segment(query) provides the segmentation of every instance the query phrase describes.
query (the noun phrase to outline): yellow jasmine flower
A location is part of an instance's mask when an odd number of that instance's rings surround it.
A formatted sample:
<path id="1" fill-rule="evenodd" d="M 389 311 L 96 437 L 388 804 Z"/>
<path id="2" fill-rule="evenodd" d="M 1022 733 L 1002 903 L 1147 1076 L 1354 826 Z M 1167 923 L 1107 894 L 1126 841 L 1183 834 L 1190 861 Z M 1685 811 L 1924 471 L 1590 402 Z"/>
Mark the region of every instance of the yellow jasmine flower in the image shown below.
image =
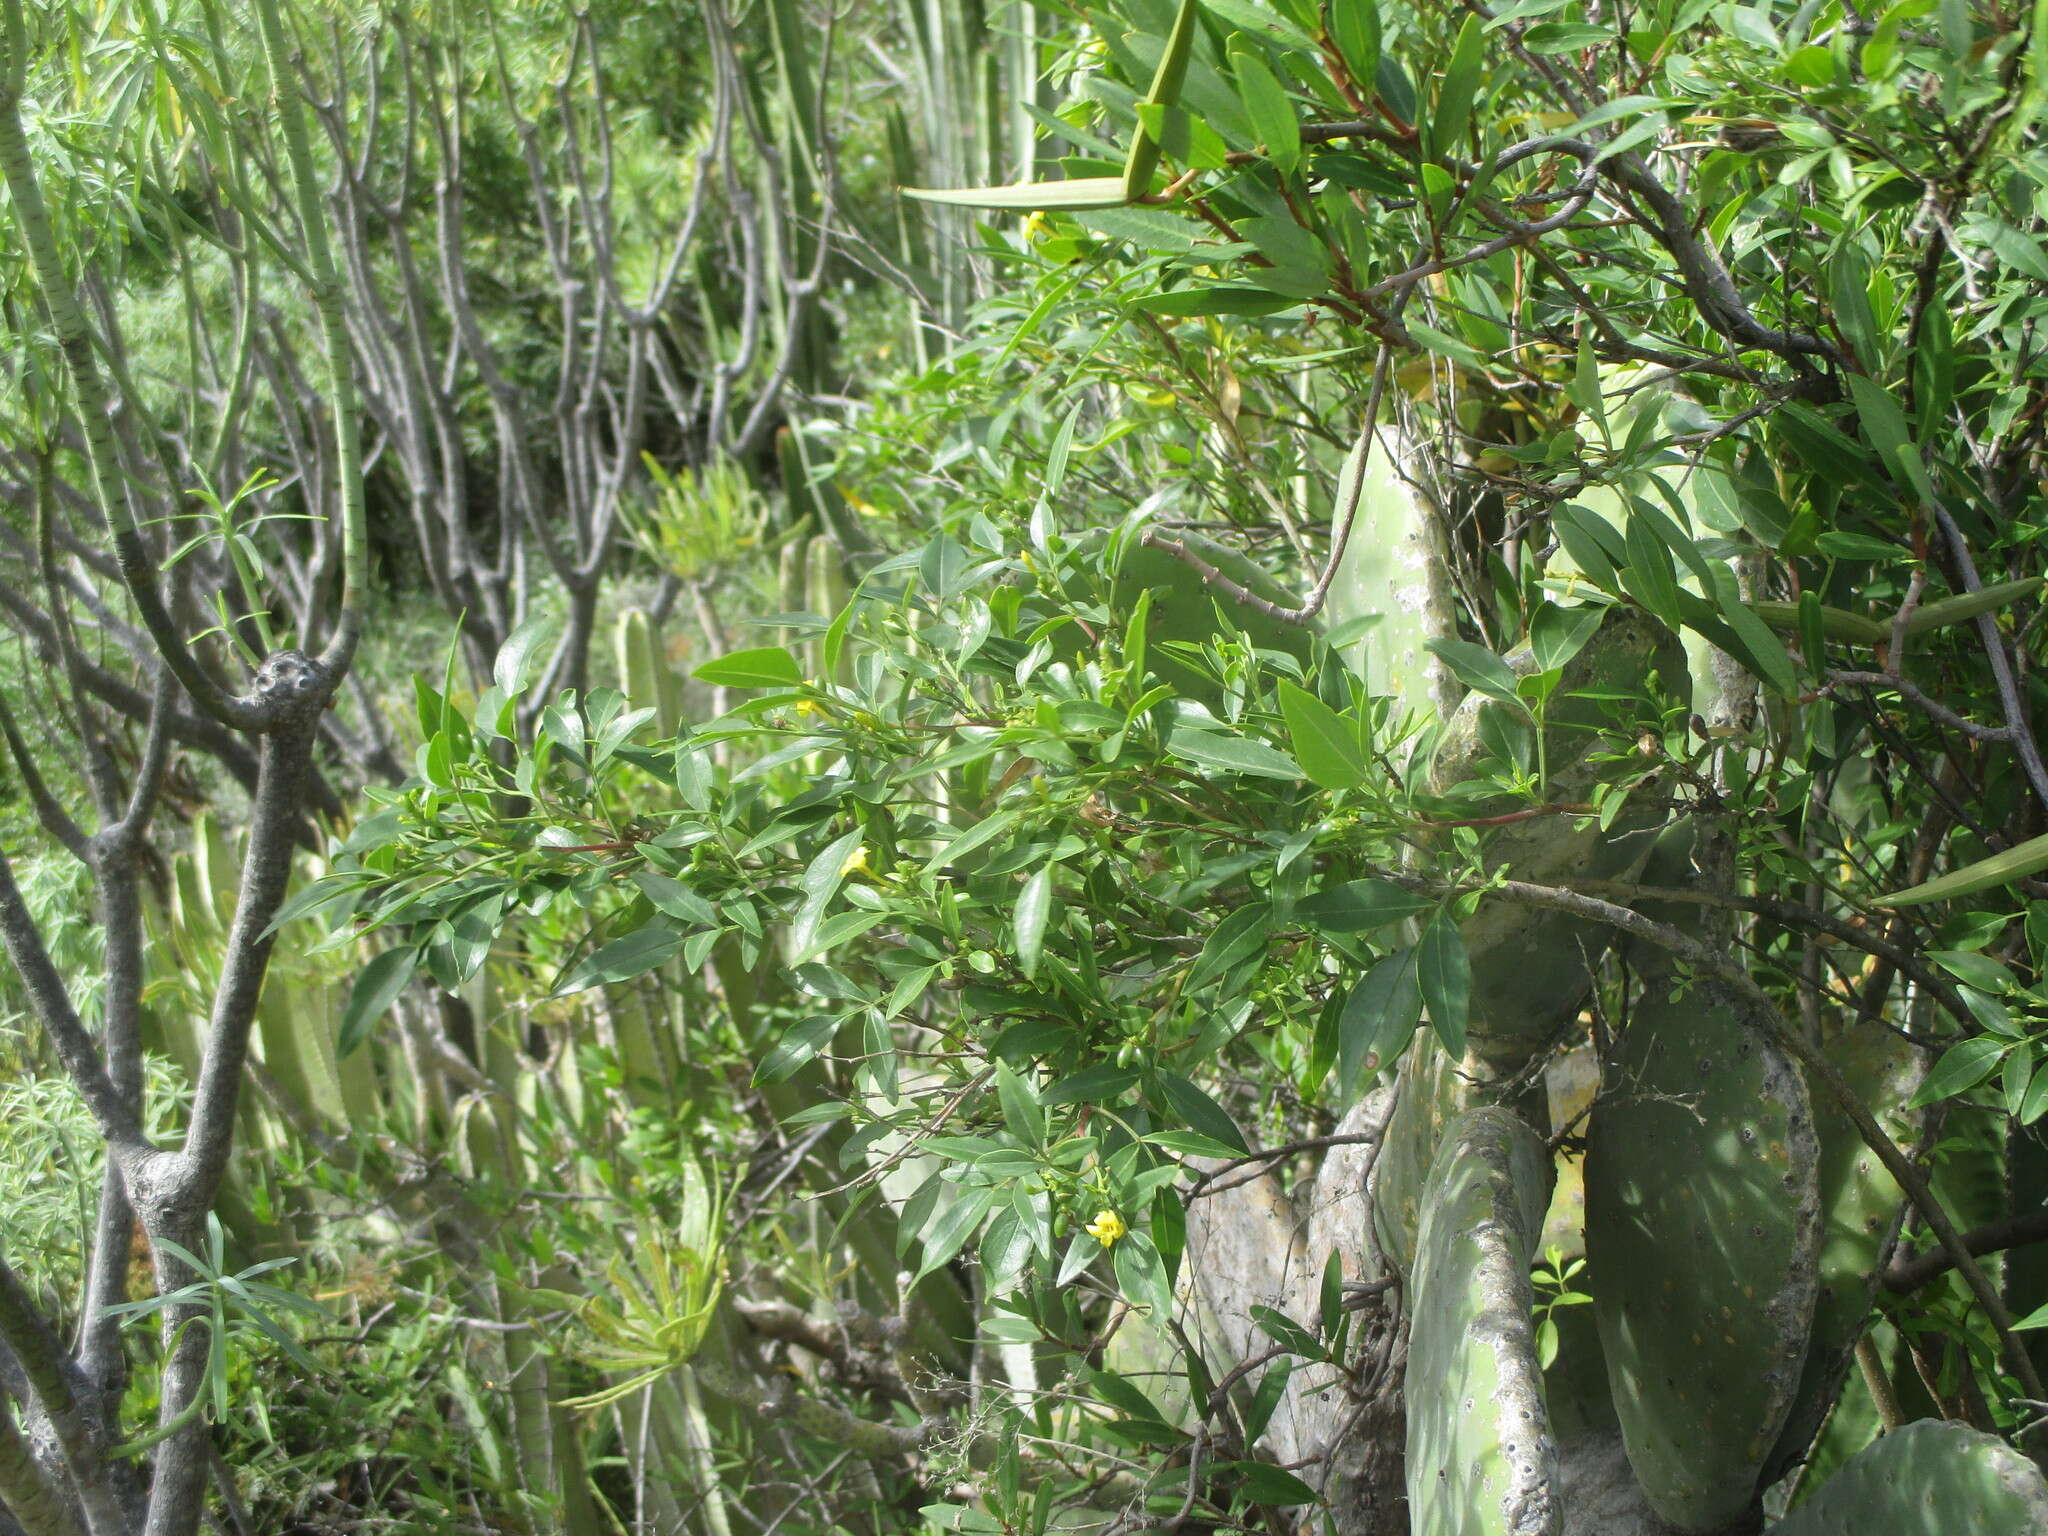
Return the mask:
<path id="1" fill-rule="evenodd" d="M 1116 1211 L 1109 1209 L 1099 1210 L 1094 1220 L 1084 1229 L 1105 1248 L 1110 1247 L 1128 1232 L 1127 1225 Z"/>
<path id="2" fill-rule="evenodd" d="M 857 873 L 868 873 L 870 868 L 866 845 L 858 845 L 845 859 L 840 872 L 842 877 Z"/>

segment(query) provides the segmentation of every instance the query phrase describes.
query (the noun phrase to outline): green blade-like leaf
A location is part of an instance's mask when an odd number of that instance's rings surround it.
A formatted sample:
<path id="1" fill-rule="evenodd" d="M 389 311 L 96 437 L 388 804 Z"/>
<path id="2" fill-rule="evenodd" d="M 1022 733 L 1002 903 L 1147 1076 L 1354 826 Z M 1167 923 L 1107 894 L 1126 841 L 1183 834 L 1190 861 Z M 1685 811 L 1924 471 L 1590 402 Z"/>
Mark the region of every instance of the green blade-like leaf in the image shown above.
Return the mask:
<path id="1" fill-rule="evenodd" d="M 1329 38 L 1335 45 L 1354 81 L 1368 92 L 1374 89 L 1381 50 L 1381 25 L 1376 0 L 1329 0 L 1326 10 Z"/>
<path id="2" fill-rule="evenodd" d="M 417 963 L 417 951 L 404 946 L 380 952 L 368 962 L 355 978 L 339 1026 L 335 1048 L 337 1057 L 347 1057 L 366 1039 L 370 1030 L 394 1004 L 414 975 Z"/>
<path id="3" fill-rule="evenodd" d="M 1283 174 L 1290 173 L 1299 163 L 1302 151 L 1299 123 L 1294 108 L 1284 88 L 1259 56 L 1249 47 L 1232 47 L 1230 58 L 1241 103 L 1268 158 Z"/>
<path id="4" fill-rule="evenodd" d="M 656 920 L 600 947 L 568 972 L 557 985 L 553 996 L 563 996 L 595 986 L 612 984 L 641 975 L 670 959 L 681 949 L 684 935 L 666 922 Z"/>
<path id="5" fill-rule="evenodd" d="M 1313 893 L 1296 901 L 1295 915 L 1321 932 L 1354 933 L 1374 929 L 1413 915 L 1425 908 L 1429 903 L 1387 880 L 1361 880 L 1348 882 Z"/>
<path id="6" fill-rule="evenodd" d="M 1180 0 L 1174 23 L 1144 101 L 1146 105 L 1169 106 L 1177 104 L 1192 52 L 1197 20 L 1197 0 Z M 1159 141 L 1141 122 L 1131 147 L 1120 184 L 1124 202 L 1132 201 L 1146 193 L 1159 156 Z"/>
<path id="7" fill-rule="evenodd" d="M 1287 755 L 1261 742 L 1247 738 L 1179 726 L 1169 733 L 1168 746 L 1177 755 L 1194 763 L 1250 776 L 1299 781 L 1305 776 L 1299 766 Z"/>
<path id="8" fill-rule="evenodd" d="M 1025 881 L 1014 909 L 1013 920 L 1016 957 L 1019 968 L 1027 978 L 1035 976 L 1042 951 L 1052 892 L 1052 866 L 1046 865 L 1037 870 Z"/>
<path id="9" fill-rule="evenodd" d="M 1207 1093 L 1187 1078 L 1163 1071 L 1158 1074 L 1158 1082 L 1163 1096 L 1172 1109 L 1190 1127 L 1241 1154 L 1250 1152 L 1242 1133 L 1228 1113 Z"/>
<path id="10" fill-rule="evenodd" d="M 1030 182 L 983 188 L 943 189 L 903 188 L 903 195 L 917 200 L 946 205 L 1021 211 L 1098 209 L 1126 206 L 1130 201 L 1123 178 L 1079 178 L 1060 182 Z"/>
<path id="11" fill-rule="evenodd" d="M 1346 1100 L 1355 1099 L 1367 1073 L 1392 1060 L 1407 1043 L 1421 1017 L 1422 997 L 1419 985 L 1416 950 L 1407 948 L 1378 961 L 1348 996 L 1339 1023 L 1338 1079 L 1340 1092 Z"/>
<path id="12" fill-rule="evenodd" d="M 1500 658 L 1484 648 L 1471 642 L 1444 638 L 1430 638 L 1424 642 L 1426 649 L 1443 661 L 1456 677 L 1468 687 L 1487 696 L 1509 703 L 1519 703 L 1516 687 L 1519 680 L 1511 668 Z"/>
<path id="13" fill-rule="evenodd" d="M 2008 885 L 2048 867 L 2048 834 L 2033 839 L 1938 878 L 1895 894 L 1878 902 L 1881 906 L 1898 907 L 1970 895 L 1985 890 Z"/>
<path id="14" fill-rule="evenodd" d="M 755 1085 L 771 1085 L 783 1082 L 816 1057 L 831 1041 L 842 1021 L 833 1015 L 811 1015 L 792 1026 L 763 1057 L 752 1078 Z"/>
<path id="15" fill-rule="evenodd" d="M 781 688 L 798 686 L 802 681 L 802 673 L 794 656 L 784 647 L 763 647 L 734 652 L 705 663 L 695 669 L 692 675 L 699 680 L 718 686 L 746 688 Z"/>
<path id="16" fill-rule="evenodd" d="M 1454 1059 L 1463 1057 L 1471 987 L 1470 962 L 1462 935 L 1446 914 L 1440 912 L 1426 927 L 1416 949 L 1418 983 L 1434 1029 L 1446 1052 Z"/>
<path id="17" fill-rule="evenodd" d="M 1284 680 L 1279 684 L 1280 704 L 1295 756 L 1310 780 L 1326 790 L 1352 789 L 1366 780 L 1371 766 L 1352 724 L 1319 699 L 1293 683 Z"/>

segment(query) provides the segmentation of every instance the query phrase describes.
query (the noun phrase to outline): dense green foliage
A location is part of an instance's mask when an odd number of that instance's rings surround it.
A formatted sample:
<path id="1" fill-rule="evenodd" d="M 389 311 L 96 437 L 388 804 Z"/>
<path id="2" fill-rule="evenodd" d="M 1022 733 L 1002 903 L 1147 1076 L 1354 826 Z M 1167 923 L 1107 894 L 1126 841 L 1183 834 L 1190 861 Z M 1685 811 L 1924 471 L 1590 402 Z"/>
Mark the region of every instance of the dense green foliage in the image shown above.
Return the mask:
<path id="1" fill-rule="evenodd" d="M 0 1502 L 30 1533 L 184 1536 L 210 1496 L 244 1529 L 887 1531 L 1701 1531 L 1897 1524 L 1889 1468 L 1910 1464 L 1948 1529 L 2039 1520 L 2048 1134 L 2048 777 L 2036 741 L 2048 506 L 2048 15 L 1977 3 L 1380 7 L 1360 0 L 925 8 L 284 9 L 293 75 L 266 97 L 281 60 L 205 2 L 168 9 L 5 8 L 0 129 L 15 240 L 0 243 L 12 397 L 0 442 L 7 936 L 21 1021 L 0 1051 Z M 145 606 L 161 590 L 197 677 L 239 698 L 266 656 L 365 629 L 349 686 L 306 727 L 307 788 L 281 813 L 292 887 L 262 883 L 268 724 L 179 704 Z M 235 1150 L 197 1205 L 129 1207 L 103 1171 L 205 1139 L 209 1078 L 237 1027 Z M 125 1144 L 36 979 L 45 954 L 117 1077 L 132 1033 L 143 1131 Z M 85 1451 L 33 1368 L 44 1337 L 81 1341 Z M 173 1449 L 213 1440 L 217 1490 L 167 1496 Z M 157 570 L 142 578 L 108 553 L 125 515 Z"/>

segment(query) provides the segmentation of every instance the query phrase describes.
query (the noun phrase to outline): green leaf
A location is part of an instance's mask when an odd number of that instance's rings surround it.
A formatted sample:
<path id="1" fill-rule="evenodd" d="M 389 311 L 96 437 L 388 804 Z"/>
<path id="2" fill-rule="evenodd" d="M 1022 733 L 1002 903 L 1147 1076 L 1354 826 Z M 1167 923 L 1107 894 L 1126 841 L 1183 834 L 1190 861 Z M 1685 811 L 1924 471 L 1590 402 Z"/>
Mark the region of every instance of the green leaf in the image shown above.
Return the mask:
<path id="1" fill-rule="evenodd" d="M 1290 98 L 1262 59 L 1248 48 L 1234 46 L 1230 51 L 1230 60 L 1239 97 L 1258 139 L 1270 160 L 1283 175 L 1292 172 L 1301 160 L 1301 142 L 1299 124 Z"/>
<path id="2" fill-rule="evenodd" d="M 1173 1313 L 1171 1283 L 1157 1249 L 1148 1234 L 1134 1228 L 1118 1241 L 1112 1250 L 1114 1271 L 1122 1294 L 1131 1302 L 1149 1307 L 1161 1328 Z M 1181 1436 L 1170 1428 L 1169 1433 L 1176 1442 Z"/>
<path id="3" fill-rule="evenodd" d="M 1615 34 L 1608 28 L 1582 23 L 1557 22 L 1539 24 L 1528 29 L 1522 40 L 1523 47 L 1532 54 L 1545 55 L 1576 51 L 1606 44 L 1615 40 Z"/>
<path id="4" fill-rule="evenodd" d="M 1238 908 L 1223 918 L 1211 932 L 1182 986 L 1184 993 L 1191 993 L 1264 955 L 1271 927 L 1272 910 L 1269 902 L 1255 902 Z"/>
<path id="5" fill-rule="evenodd" d="M 1366 932 L 1410 916 L 1426 908 L 1429 903 L 1389 881 L 1368 879 L 1343 883 L 1300 898 L 1295 904 L 1295 915 L 1323 933 L 1346 933 Z"/>
<path id="6" fill-rule="evenodd" d="M 1800 692 L 1796 669 L 1783 643 L 1754 611 L 1740 600 L 1733 574 L 1722 567 L 1726 581 L 1717 578 L 1714 585 L 1720 614 L 1741 644 L 1740 659 L 1776 692 L 1785 697 L 1796 697 Z"/>
<path id="7" fill-rule="evenodd" d="M 861 842 L 862 831 L 856 828 L 834 840 L 812 858 L 799 882 L 805 898 L 791 926 L 792 963 L 806 957 L 822 923 L 826 908 L 843 883 L 847 862 Z"/>
<path id="8" fill-rule="evenodd" d="M 1219 1474 L 1234 1472 L 1241 1477 L 1243 1494 L 1254 1503 L 1279 1507 L 1287 1507 L 1320 1502 L 1321 1495 L 1293 1474 L 1270 1464 L 1246 1461 L 1226 1461 L 1217 1463 L 1215 1469 Z"/>
<path id="9" fill-rule="evenodd" d="M 1518 679 L 1515 673 L 1502 659 L 1477 644 L 1456 639 L 1432 638 L 1425 641 L 1425 647 L 1445 663 L 1459 680 L 1475 691 L 1504 702 L 1519 703 L 1516 690 Z"/>
<path id="10" fill-rule="evenodd" d="M 1411 336 L 1426 349 L 1476 372 L 1484 372 L 1488 365 L 1486 358 L 1467 342 L 1420 322 L 1410 321 L 1407 326 Z"/>
<path id="11" fill-rule="evenodd" d="M 1121 207 L 1130 204 L 1123 176 L 1048 182 L 1027 182 L 987 188 L 951 189 L 903 188 L 903 195 L 921 201 L 957 206 L 1018 211 L 1048 211 Z"/>
<path id="12" fill-rule="evenodd" d="M 1279 683 L 1279 701 L 1295 756 L 1309 779 L 1326 790 L 1345 790 L 1363 783 L 1371 771 L 1371 764 L 1360 744 L 1356 726 L 1313 695 L 1288 680 Z"/>
<path id="13" fill-rule="evenodd" d="M 639 976 L 670 959 L 682 948 L 684 934 L 667 922 L 653 920 L 630 933 L 602 945 L 574 967 L 559 981 L 551 995 L 561 997 L 596 986 L 616 983 Z"/>
<path id="14" fill-rule="evenodd" d="M 998 1192 L 991 1186 L 960 1187 L 955 1203 L 940 1209 L 923 1234 L 921 1264 L 913 1279 L 913 1284 L 949 1261 L 958 1253 L 986 1216 Z"/>
<path id="15" fill-rule="evenodd" d="M 1395 1058 L 1420 1022 L 1422 1005 L 1415 948 L 1396 952 L 1376 962 L 1348 996 L 1339 1023 L 1338 1087 L 1343 1101 L 1355 1101 L 1368 1075 Z"/>
<path id="16" fill-rule="evenodd" d="M 1621 577 L 1625 589 L 1647 610 L 1675 631 L 1683 625 L 1679 594 L 1670 551 L 1659 536 L 1652 519 L 1633 515 L 1628 521 L 1625 537 L 1628 565 Z"/>
<path id="17" fill-rule="evenodd" d="M 1948 950 L 1930 950 L 1927 956 L 1967 985 L 1994 996 L 2002 996 L 2012 991 L 2017 984 L 2009 969 L 1993 957 L 1974 951 Z"/>
<path id="18" fill-rule="evenodd" d="M 1326 10 L 1329 38 L 1335 45 L 1353 80 L 1368 93 L 1374 91 L 1381 50 L 1382 31 L 1376 0 L 1329 0 Z"/>
<path id="19" fill-rule="evenodd" d="M 1547 602 L 1540 605 L 1530 625 L 1530 647 L 1540 671 L 1560 669 L 1579 652 L 1598 629 L 1608 610 L 1600 606 L 1582 605 L 1567 608 Z"/>
<path id="20" fill-rule="evenodd" d="M 1238 1154 L 1249 1153 L 1249 1148 L 1231 1116 L 1208 1094 L 1189 1079 L 1161 1070 L 1156 1076 L 1163 1096 L 1176 1115 L 1192 1129 L 1232 1149 Z"/>
<path id="21" fill-rule="evenodd" d="M 1138 1072 L 1104 1063 L 1089 1067 L 1058 1081 L 1041 1091 L 1040 1102 L 1048 1108 L 1071 1103 L 1104 1103 L 1119 1097 L 1137 1081 Z"/>
<path id="22" fill-rule="evenodd" d="M 1627 559 L 1620 534 L 1603 518 L 1577 505 L 1568 504 L 1557 508 L 1552 512 L 1552 526 L 1572 563 L 1594 583 L 1610 591 L 1618 587 L 1617 567 Z"/>
<path id="23" fill-rule="evenodd" d="M 1880 900 L 1878 905 L 1894 908 L 1969 895 L 1985 890 L 2009 885 L 2048 867 L 2048 835 L 2043 835 L 1935 879 Z"/>
<path id="24" fill-rule="evenodd" d="M 1229 1159 L 1240 1155 L 1246 1149 L 1226 1144 L 1213 1137 L 1193 1131 L 1169 1130 L 1150 1133 L 1145 1139 L 1147 1144 L 1178 1156 L 1191 1156 Z"/>
<path id="25" fill-rule="evenodd" d="M 1272 1362 L 1264 1373 L 1245 1413 L 1244 1434 L 1246 1441 L 1255 1443 L 1265 1430 L 1284 1395 L 1293 1367 L 1293 1358 L 1284 1356 Z"/>
<path id="26" fill-rule="evenodd" d="M 790 651 L 782 647 L 763 647 L 734 652 L 701 665 L 691 674 L 699 680 L 717 686 L 748 688 L 784 688 L 798 686 L 803 680 L 799 665 Z"/>
<path id="27" fill-rule="evenodd" d="M 1446 1051 L 1455 1061 L 1464 1054 L 1471 985 L 1470 965 L 1466 947 L 1458 928 L 1445 912 L 1441 912 L 1427 925 L 1416 948 L 1418 983 L 1434 1030 Z"/>
<path id="28" fill-rule="evenodd" d="M 1988 1079 L 1997 1066 L 2006 1048 L 2005 1043 L 1986 1035 L 1962 1041 L 1948 1049 L 1929 1074 L 1910 1102 L 1915 1107 L 1934 1103 L 1967 1091 Z"/>
<path id="29" fill-rule="evenodd" d="M 657 910 L 686 923 L 715 927 L 718 922 L 717 912 L 708 902 L 680 882 L 670 877 L 648 869 L 635 870 L 631 879 Z"/>
<path id="30" fill-rule="evenodd" d="M 1262 317 L 1300 306 L 1302 299 L 1243 285 L 1218 285 L 1210 287 L 1183 288 L 1139 297 L 1131 301 L 1130 307 L 1150 313 L 1179 317 L 1222 315 L 1246 317 Z"/>
<path id="31" fill-rule="evenodd" d="M 1027 978 L 1035 977 L 1041 955 L 1052 896 L 1052 866 L 1046 865 L 1034 872 L 1024 883 L 1017 900 L 1013 915 L 1013 927 L 1017 964 Z"/>
<path id="32" fill-rule="evenodd" d="M 1140 1388 L 1115 1371 L 1091 1367 L 1084 1364 L 1081 1369 L 1083 1378 L 1093 1395 L 1100 1401 L 1128 1418 L 1155 1423 L 1165 1423 L 1167 1416 Z"/>
<path id="33" fill-rule="evenodd" d="M 829 1015 L 811 1015 L 790 1026 L 763 1057 L 752 1076 L 755 1086 L 778 1084 L 785 1081 L 820 1054 L 832 1040 L 843 1022 L 840 1017 Z"/>
<path id="34" fill-rule="evenodd" d="M 1476 15 L 1467 15 L 1450 56 L 1427 128 L 1432 160 L 1458 153 L 1470 122 L 1472 106 L 1478 91 L 1484 60 L 1484 39 L 1481 18 Z"/>
<path id="35" fill-rule="evenodd" d="M 516 697 L 529 686 L 539 663 L 540 653 L 560 624 L 554 618 L 537 616 L 526 620 L 515 628 L 502 643 L 493 664 L 493 683 L 507 699 Z"/>
<path id="36" fill-rule="evenodd" d="M 1198 23 L 1196 0 L 1181 0 L 1149 88 L 1143 100 L 1149 105 L 1170 106 L 1177 104 L 1192 54 Z M 1159 139 L 1140 123 L 1125 164 L 1121 185 L 1127 202 L 1147 193 L 1160 152 Z"/>
<path id="37" fill-rule="evenodd" d="M 998 1099 L 1006 1125 L 1014 1135 L 1034 1147 L 1042 1146 L 1045 1138 L 1045 1118 L 1030 1080 L 1007 1063 L 998 1061 L 995 1066 Z"/>
<path id="38" fill-rule="evenodd" d="M 1178 724 L 1168 733 L 1167 745 L 1174 754 L 1194 763 L 1248 776 L 1298 781 L 1305 777 L 1301 768 L 1287 755 L 1261 742 L 1240 736 L 1230 736 Z"/>
<path id="39" fill-rule="evenodd" d="M 378 952 L 355 976 L 339 1025 L 335 1049 L 338 1058 L 346 1058 L 366 1039 L 371 1029 L 395 1003 L 415 973 L 418 953 L 409 945 Z"/>

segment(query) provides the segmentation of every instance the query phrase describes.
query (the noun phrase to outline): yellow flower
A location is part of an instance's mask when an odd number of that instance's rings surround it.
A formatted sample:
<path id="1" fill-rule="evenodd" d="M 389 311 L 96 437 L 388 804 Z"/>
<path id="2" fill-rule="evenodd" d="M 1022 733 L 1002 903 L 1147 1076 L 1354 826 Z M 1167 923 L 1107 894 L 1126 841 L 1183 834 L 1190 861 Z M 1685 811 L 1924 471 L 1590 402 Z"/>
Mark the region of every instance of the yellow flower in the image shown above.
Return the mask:
<path id="1" fill-rule="evenodd" d="M 806 699 L 797 702 L 793 709 L 798 718 L 806 718 L 823 715 L 825 712 L 822 706 L 814 700 Z"/>
<path id="2" fill-rule="evenodd" d="M 1116 1211 L 1108 1209 L 1099 1210 L 1094 1220 L 1084 1229 L 1105 1248 L 1110 1247 L 1128 1232 L 1127 1225 Z"/>
<path id="3" fill-rule="evenodd" d="M 869 873 L 868 851 L 864 845 L 858 845 L 847 857 L 842 865 L 840 873 L 842 877 L 856 873 Z"/>
<path id="4" fill-rule="evenodd" d="M 1051 234 L 1051 225 L 1047 213 L 1043 210 L 1032 211 L 1024 222 L 1021 233 L 1025 243 L 1032 243 Z"/>

